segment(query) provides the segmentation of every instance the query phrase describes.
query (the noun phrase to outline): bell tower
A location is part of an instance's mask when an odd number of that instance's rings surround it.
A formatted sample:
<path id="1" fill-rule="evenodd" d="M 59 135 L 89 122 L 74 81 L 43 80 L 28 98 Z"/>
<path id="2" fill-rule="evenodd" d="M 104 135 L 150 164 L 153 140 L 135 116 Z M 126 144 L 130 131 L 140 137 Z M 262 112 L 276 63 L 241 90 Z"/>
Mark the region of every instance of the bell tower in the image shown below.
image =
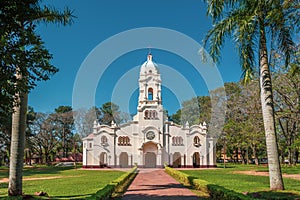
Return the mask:
<path id="1" fill-rule="evenodd" d="M 139 97 L 138 108 L 140 108 L 144 106 L 145 105 L 153 104 L 154 105 L 161 105 L 162 101 L 161 100 L 161 79 L 159 71 L 157 66 L 152 60 L 152 55 L 148 53 L 147 60 L 141 67 L 139 81 Z"/>
<path id="2" fill-rule="evenodd" d="M 141 65 L 139 77 L 139 94 L 137 111 L 138 111 L 137 115 L 135 116 L 135 120 L 138 120 L 141 126 L 146 127 L 156 127 L 157 131 L 158 132 L 162 130 L 163 126 L 164 115 L 161 96 L 161 77 L 158 68 L 157 64 L 153 62 L 152 58 L 152 54 L 149 53 L 147 56 L 147 60 Z"/>

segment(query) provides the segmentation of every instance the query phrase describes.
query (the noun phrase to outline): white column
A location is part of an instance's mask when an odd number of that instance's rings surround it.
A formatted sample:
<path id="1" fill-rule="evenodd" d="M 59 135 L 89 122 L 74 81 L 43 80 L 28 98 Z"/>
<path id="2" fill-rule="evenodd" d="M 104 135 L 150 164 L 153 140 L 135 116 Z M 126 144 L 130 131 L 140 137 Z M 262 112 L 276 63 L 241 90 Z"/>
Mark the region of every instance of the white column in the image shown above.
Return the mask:
<path id="1" fill-rule="evenodd" d="M 147 88 L 147 83 L 145 83 L 144 86 L 145 90 L 145 94 L 144 99 L 147 100 L 147 99 L 148 95 L 147 97 L 148 93 Z"/>
<path id="2" fill-rule="evenodd" d="M 83 151 L 83 166 L 86 166 L 87 164 L 87 152 L 88 154 L 86 147 Z"/>

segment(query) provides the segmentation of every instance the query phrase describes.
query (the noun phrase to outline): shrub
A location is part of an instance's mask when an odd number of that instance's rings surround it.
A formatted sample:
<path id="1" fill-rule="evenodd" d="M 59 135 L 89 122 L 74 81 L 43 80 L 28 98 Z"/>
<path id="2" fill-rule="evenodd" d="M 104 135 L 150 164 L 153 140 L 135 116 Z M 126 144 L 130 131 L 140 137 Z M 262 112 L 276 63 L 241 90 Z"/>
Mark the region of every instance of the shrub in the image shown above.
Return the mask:
<path id="1" fill-rule="evenodd" d="M 105 186 L 99 190 L 93 195 L 88 199 L 90 199 L 105 200 L 110 198 L 114 192 L 118 190 L 121 186 L 122 188 L 125 182 L 126 184 L 127 180 L 130 184 L 130 182 L 129 180 L 133 179 L 135 177 L 137 169 L 137 167 L 134 167 L 133 169 L 114 180 L 110 183 Z"/>
<path id="2" fill-rule="evenodd" d="M 238 193 L 232 190 L 230 190 L 218 185 L 208 184 L 207 187 L 209 193 L 211 198 L 213 199 L 220 200 L 218 199 L 231 200 L 248 200 L 252 199 L 251 197 Z"/>
<path id="3" fill-rule="evenodd" d="M 174 169 L 169 167 L 165 167 L 165 172 L 169 174 L 171 176 L 183 183 L 186 184 L 190 184 L 192 185 L 190 181 L 193 178 L 189 178 L 190 176 Z"/>
<path id="4" fill-rule="evenodd" d="M 209 184 L 208 182 L 186 174 L 169 167 L 165 167 L 165 171 L 170 175 L 181 182 L 185 184 L 189 184 L 193 186 L 196 189 L 206 194 L 208 193 L 209 194 L 211 199 L 220 200 L 218 199 L 227 200 L 246 200 L 253 199 L 248 196 L 241 194 L 217 185 Z"/>

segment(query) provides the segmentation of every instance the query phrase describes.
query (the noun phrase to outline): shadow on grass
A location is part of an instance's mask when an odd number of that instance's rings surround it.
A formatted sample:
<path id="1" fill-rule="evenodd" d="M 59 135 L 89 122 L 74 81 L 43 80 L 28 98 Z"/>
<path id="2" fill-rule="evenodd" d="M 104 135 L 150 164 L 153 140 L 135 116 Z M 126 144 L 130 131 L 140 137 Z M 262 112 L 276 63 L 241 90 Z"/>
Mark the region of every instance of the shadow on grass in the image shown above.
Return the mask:
<path id="1" fill-rule="evenodd" d="M 38 174 L 40 175 L 41 174 L 57 174 L 63 171 L 68 170 L 74 169 L 74 167 L 72 166 L 62 166 L 60 167 L 37 167 L 27 168 L 23 169 L 23 176 L 30 176 Z"/>
<path id="2" fill-rule="evenodd" d="M 0 183 L 0 189 L 8 188 L 8 182 L 2 182 L 4 183 Z"/>
<path id="3" fill-rule="evenodd" d="M 138 170 L 134 173 L 133 173 L 131 177 L 121 185 L 113 192 L 111 200 L 112 199 L 120 199 L 128 189 L 131 184 L 134 180 L 138 174 L 139 172 L 139 170 Z"/>
<path id="4" fill-rule="evenodd" d="M 226 168 L 237 168 L 237 166 L 233 165 L 226 165 L 224 168 L 224 165 L 223 164 L 219 164 L 218 163 L 217 168 L 227 169 Z"/>
<path id="5" fill-rule="evenodd" d="M 260 191 L 256 192 L 248 193 L 247 195 L 253 198 L 263 199 L 270 200 L 274 200 L 278 199 L 283 200 L 281 199 L 287 200 L 291 200 L 300 199 L 300 195 L 294 193 L 288 192 L 270 191 Z"/>
<path id="6" fill-rule="evenodd" d="M 161 200 L 193 200 L 197 200 L 201 199 L 201 198 L 193 196 L 182 196 L 174 195 L 162 196 L 156 195 L 138 194 L 129 194 L 119 199 L 124 200 L 139 200 L 137 199 L 148 200 L 148 199 L 150 200 L 154 199 Z"/>
<path id="7" fill-rule="evenodd" d="M 85 194 L 77 195 L 61 196 L 50 196 L 49 199 L 86 199 L 92 196 L 94 194 L 92 193 L 90 194 Z"/>
<path id="8" fill-rule="evenodd" d="M 3 178 L 4 178 L 8 177 L 9 171 L 9 169 L 7 168 L 0 168 L 0 179 Z"/>

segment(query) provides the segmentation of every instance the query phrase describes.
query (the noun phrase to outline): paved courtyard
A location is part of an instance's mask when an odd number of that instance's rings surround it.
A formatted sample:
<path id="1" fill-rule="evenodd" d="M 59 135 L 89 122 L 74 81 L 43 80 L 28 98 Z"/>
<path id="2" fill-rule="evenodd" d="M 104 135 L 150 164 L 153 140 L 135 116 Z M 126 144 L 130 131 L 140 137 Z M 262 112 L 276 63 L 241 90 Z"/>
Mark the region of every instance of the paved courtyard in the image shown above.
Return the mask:
<path id="1" fill-rule="evenodd" d="M 181 199 L 185 200 L 195 200 L 200 198 L 194 193 L 186 188 L 173 178 L 165 173 L 163 169 L 139 169 L 139 173 L 131 184 L 122 198 L 124 200 L 141 200 L 148 199 L 171 200 L 177 200 Z"/>

